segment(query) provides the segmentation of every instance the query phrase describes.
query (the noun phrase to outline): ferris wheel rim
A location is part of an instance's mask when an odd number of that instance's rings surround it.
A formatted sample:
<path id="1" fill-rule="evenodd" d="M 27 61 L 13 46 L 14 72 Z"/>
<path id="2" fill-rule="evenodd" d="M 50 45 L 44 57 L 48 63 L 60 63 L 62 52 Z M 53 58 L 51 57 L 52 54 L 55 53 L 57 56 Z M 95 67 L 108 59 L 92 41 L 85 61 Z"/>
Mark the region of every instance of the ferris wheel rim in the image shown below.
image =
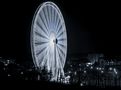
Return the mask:
<path id="1" fill-rule="evenodd" d="M 34 42 L 33 38 L 33 34 L 34 30 L 33 31 L 34 24 L 37 18 L 37 14 L 39 14 L 42 9 L 48 4 L 52 5 L 52 7 L 54 7 L 56 11 L 56 12 L 59 16 L 59 20 L 61 18 L 62 19 L 61 22 L 65 23 L 63 25 L 65 26 L 63 26 L 65 29 L 65 37 L 67 40 L 67 35 L 66 30 L 65 21 L 64 21 L 62 13 L 61 14 L 60 10 L 57 5 L 52 2 L 45 2 L 41 4 L 40 4 L 35 12 L 34 16 L 32 20 L 31 31 L 30 38 L 31 50 L 33 61 L 36 67 L 38 68 L 38 66 L 36 60 L 34 48 L 35 48 L 33 44 Z M 65 51 L 66 56 L 65 57 L 67 56 L 67 47 Z M 66 44 L 67 46 L 67 41 Z M 65 61 L 64 64 L 65 66 Z"/>

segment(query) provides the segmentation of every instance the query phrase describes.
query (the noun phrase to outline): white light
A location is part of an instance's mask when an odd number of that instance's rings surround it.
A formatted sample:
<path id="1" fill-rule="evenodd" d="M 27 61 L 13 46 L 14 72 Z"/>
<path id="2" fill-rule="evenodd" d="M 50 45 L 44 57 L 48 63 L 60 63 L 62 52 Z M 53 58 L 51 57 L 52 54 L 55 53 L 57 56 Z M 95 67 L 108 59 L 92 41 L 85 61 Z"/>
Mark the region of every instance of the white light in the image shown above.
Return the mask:
<path id="1" fill-rule="evenodd" d="M 83 72 L 86 73 L 86 71 Z"/>
<path id="2" fill-rule="evenodd" d="M 87 63 L 88 65 L 92 65 L 92 63 Z"/>
<path id="3" fill-rule="evenodd" d="M 10 62 L 10 60 L 7 60 L 7 64 L 11 63 Z"/>
<path id="4" fill-rule="evenodd" d="M 71 73 L 71 71 L 68 72 Z"/>
<path id="5" fill-rule="evenodd" d="M 88 63 L 86 66 L 89 67 Z"/>
<path id="6" fill-rule="evenodd" d="M 51 48 L 54 48 L 55 40 L 56 40 L 54 32 L 53 31 L 50 35 L 50 43 L 49 41 Z"/>
<path id="7" fill-rule="evenodd" d="M 23 74 L 23 72 L 20 73 Z"/>
<path id="8" fill-rule="evenodd" d="M 8 74 L 8 77 L 12 75 Z"/>
<path id="9" fill-rule="evenodd" d="M 117 71 L 114 67 L 114 71 L 116 75 L 117 73 Z"/>
<path id="10" fill-rule="evenodd" d="M 83 83 L 81 83 L 80 86 L 83 86 Z"/>
<path id="11" fill-rule="evenodd" d="M 91 68 L 92 69 L 93 69 L 92 65 Z"/>
<path id="12" fill-rule="evenodd" d="M 3 65 L 7 66 L 9 64 L 6 63 Z"/>
<path id="13" fill-rule="evenodd" d="M 101 71 L 101 73 L 104 73 L 104 71 Z"/>
<path id="14" fill-rule="evenodd" d="M 112 67 L 110 67 L 109 70 L 112 70 Z"/>
<path id="15" fill-rule="evenodd" d="M 73 73 L 76 75 L 77 73 L 78 72 Z"/>
<path id="16" fill-rule="evenodd" d="M 98 70 L 100 68 L 97 67 L 96 69 Z"/>
<path id="17" fill-rule="evenodd" d="M 101 70 L 101 68 L 98 69 Z"/>

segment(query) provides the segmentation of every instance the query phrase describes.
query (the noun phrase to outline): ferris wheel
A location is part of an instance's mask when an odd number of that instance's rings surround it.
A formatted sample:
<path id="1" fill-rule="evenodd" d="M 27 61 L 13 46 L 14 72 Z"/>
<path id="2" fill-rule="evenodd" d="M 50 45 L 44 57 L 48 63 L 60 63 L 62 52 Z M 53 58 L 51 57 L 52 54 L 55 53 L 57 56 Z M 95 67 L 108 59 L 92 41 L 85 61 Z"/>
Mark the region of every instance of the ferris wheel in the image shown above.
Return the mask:
<path id="1" fill-rule="evenodd" d="M 33 61 L 36 67 L 41 68 L 46 67 L 47 70 L 52 72 L 52 80 L 57 80 L 62 74 L 64 77 L 64 71 L 63 69 L 65 64 L 67 51 L 67 37 L 65 23 L 62 15 L 58 7 L 52 2 L 44 2 L 39 6 L 34 15 L 32 24 L 31 29 L 31 36 L 30 34 L 31 49 Z"/>

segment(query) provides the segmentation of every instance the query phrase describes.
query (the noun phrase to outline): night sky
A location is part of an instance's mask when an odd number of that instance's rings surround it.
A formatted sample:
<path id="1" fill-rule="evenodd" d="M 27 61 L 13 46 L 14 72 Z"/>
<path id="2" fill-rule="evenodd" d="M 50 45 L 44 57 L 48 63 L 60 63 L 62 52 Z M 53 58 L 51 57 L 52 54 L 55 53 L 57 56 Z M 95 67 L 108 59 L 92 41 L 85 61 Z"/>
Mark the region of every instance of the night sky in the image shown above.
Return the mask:
<path id="1" fill-rule="evenodd" d="M 52 0 L 53 2 L 57 4 L 60 9 L 61 10 L 64 17 L 67 30 L 68 44 L 68 54 L 77 53 L 98 53 L 117 54 L 121 54 L 121 50 L 120 37 L 121 39 L 120 30 L 121 30 L 120 26 L 120 11 L 118 3 L 110 2 L 83 2 L 79 0 L 75 2 L 74 0 L 72 1 L 67 2 L 66 0 Z M 0 2 L 0 7 L 1 15 L 0 19 L 2 24 L 1 23 L 0 38 L 0 56 L 3 57 L 9 57 L 16 58 L 22 60 L 26 60 L 26 58 L 30 58 L 29 56 L 31 55 L 30 50 L 30 46 L 29 37 L 31 25 L 32 18 L 36 9 L 43 1 L 48 1 L 46 0 L 27 0 L 29 1 L 21 0 L 7 0 L 3 1 Z"/>

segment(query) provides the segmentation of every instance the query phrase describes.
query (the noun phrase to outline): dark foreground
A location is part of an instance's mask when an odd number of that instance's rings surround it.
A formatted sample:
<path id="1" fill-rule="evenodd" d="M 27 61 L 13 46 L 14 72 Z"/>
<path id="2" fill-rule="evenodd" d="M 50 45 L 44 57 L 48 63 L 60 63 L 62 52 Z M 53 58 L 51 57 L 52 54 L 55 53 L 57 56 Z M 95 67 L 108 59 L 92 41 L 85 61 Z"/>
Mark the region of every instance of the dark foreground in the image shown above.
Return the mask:
<path id="1" fill-rule="evenodd" d="M 50 82 L 35 81 L 5 81 L 1 82 L 1 88 L 7 89 L 5 88 L 10 89 L 17 89 L 15 90 L 20 89 L 28 89 L 26 90 L 31 89 L 56 89 L 54 90 L 60 89 L 58 90 L 63 89 L 67 89 L 65 90 L 69 89 L 73 89 L 72 90 L 74 89 L 79 90 L 85 89 L 83 90 L 88 89 L 120 89 L 120 87 L 98 87 L 92 86 L 94 87 L 90 86 L 83 86 L 83 87 L 76 84 L 74 85 L 67 85 L 58 83 Z"/>

